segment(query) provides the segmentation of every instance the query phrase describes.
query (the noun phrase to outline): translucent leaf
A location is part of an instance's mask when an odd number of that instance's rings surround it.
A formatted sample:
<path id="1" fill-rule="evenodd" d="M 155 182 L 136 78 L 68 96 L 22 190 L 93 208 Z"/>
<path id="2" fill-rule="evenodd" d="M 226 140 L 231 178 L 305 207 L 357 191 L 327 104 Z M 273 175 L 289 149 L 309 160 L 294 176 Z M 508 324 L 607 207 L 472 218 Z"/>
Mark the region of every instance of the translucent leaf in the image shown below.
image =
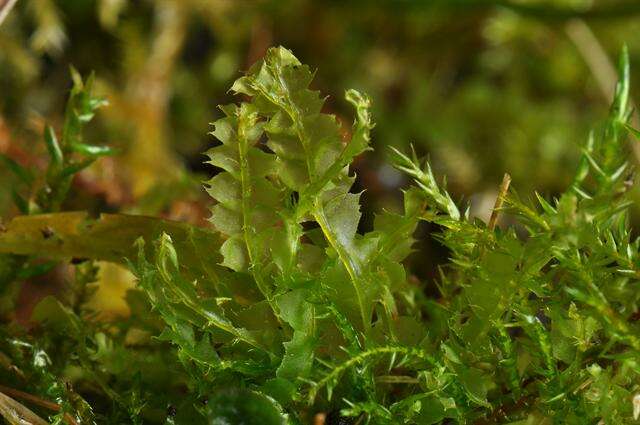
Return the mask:
<path id="1" fill-rule="evenodd" d="M 316 343 L 315 338 L 305 332 L 299 331 L 294 331 L 292 340 L 284 343 L 285 353 L 281 363 L 276 372 L 277 376 L 285 379 L 294 380 L 307 377 L 310 373 L 314 357 L 314 350 Z"/>
<path id="2" fill-rule="evenodd" d="M 216 391 L 209 399 L 207 406 L 208 424 L 213 425 L 241 424 L 252 425 L 284 425 L 288 423 L 288 419 L 276 401 L 258 393 L 245 389 L 224 388 Z"/>
<path id="3" fill-rule="evenodd" d="M 12 253 L 26 255 L 38 255 L 46 258 L 57 259 L 84 258 L 109 261 L 127 265 L 126 259 L 133 259 L 138 256 L 133 243 L 141 237 L 147 240 L 155 240 L 164 232 L 170 235 L 181 256 L 181 260 L 186 269 L 194 275 L 203 276 L 217 273 L 217 264 L 222 258 L 210 249 L 222 245 L 219 235 L 205 229 L 183 223 L 157 218 L 116 214 L 103 214 L 97 219 L 90 219 L 87 213 L 79 212 L 59 213 L 15 217 L 0 233 L 0 253 Z"/>
<path id="4" fill-rule="evenodd" d="M 236 271 L 246 271 L 249 265 L 249 260 L 244 241 L 240 237 L 232 237 L 226 240 L 223 244 L 220 251 L 224 259 L 221 264 Z"/>

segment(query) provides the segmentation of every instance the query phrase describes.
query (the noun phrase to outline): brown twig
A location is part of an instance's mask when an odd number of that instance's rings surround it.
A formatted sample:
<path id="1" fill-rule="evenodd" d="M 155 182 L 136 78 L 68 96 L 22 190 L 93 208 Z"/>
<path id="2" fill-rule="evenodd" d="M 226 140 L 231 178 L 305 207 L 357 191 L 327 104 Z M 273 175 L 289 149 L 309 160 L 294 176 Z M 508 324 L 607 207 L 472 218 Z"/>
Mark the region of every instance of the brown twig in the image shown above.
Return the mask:
<path id="1" fill-rule="evenodd" d="M 0 25 L 1 25 L 10 12 L 17 2 L 17 0 L 7 0 L 1 5 L 0 6 Z"/>
<path id="2" fill-rule="evenodd" d="M 0 391 L 0 417 L 5 419 L 9 424 L 16 425 L 20 424 L 43 425 L 47 425 L 46 421 L 26 407 L 17 401 Z"/>
<path id="3" fill-rule="evenodd" d="M 490 231 L 494 230 L 497 223 L 499 212 L 504 202 L 504 199 L 509 188 L 511 182 L 511 178 L 509 174 L 505 173 L 500 187 L 498 195 L 495 202 L 489 222 L 488 227 Z"/>
<path id="4" fill-rule="evenodd" d="M 0 393 L 4 393 L 4 394 L 13 398 L 24 400 L 38 406 L 52 411 L 57 412 L 61 411 L 61 406 L 53 402 L 46 400 L 34 395 L 15 389 L 1 385 L 0 386 Z M 65 419 L 69 424 L 74 425 L 78 425 L 71 415 L 65 412 Z"/>

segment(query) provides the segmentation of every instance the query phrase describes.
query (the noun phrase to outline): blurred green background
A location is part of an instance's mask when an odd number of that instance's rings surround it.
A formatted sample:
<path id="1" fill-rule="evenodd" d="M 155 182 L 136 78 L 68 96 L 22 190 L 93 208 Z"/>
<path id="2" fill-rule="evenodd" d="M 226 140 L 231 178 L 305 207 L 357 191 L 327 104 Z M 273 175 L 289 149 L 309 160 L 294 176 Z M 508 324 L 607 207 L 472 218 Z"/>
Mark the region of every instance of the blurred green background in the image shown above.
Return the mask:
<path id="1" fill-rule="evenodd" d="M 75 180 L 73 194 L 65 208 L 157 214 L 200 223 L 206 219 L 208 200 L 198 182 L 213 170 L 203 165 L 201 152 L 214 143 L 207 124 L 220 116 L 215 105 L 234 101 L 226 91 L 232 82 L 273 44 L 291 48 L 300 59 L 318 70 L 314 87 L 329 96 L 326 108 L 349 126 L 353 116 L 342 96 L 347 87 L 368 92 L 374 103 L 374 152 L 357 160 L 358 189 L 365 189 L 365 211 L 392 208 L 405 181 L 387 162 L 388 145 L 407 150 L 411 142 L 420 154 L 429 157 L 438 176 L 447 176 L 448 187 L 457 200 L 472 202 L 472 213 L 484 218 L 490 213 L 503 173 L 509 172 L 519 193 L 529 195 L 534 189 L 549 197 L 563 190 L 570 181 L 583 142 L 605 116 L 615 81 L 614 62 L 623 42 L 629 45 L 633 77 L 640 75 L 640 2 L 633 0 L 512 0 L 508 1 L 460 0 L 335 1 L 331 0 L 20 0 L 0 28 L 0 151 L 25 164 L 41 164 L 46 154 L 40 140 L 45 119 L 59 129 L 70 80 L 68 68 L 73 64 L 83 75 L 95 71 L 98 90 L 111 101 L 91 126 L 87 140 L 119 147 L 122 155 L 102 160 Z M 444 253 L 424 241 L 414 259 L 428 275 Z M 7 217 L 15 213 L 10 206 L 9 185 L 0 185 L 0 215 Z M 366 213 L 363 228 L 370 225 L 371 215 Z M 0 180 L 9 179 L 5 170 L 0 169 Z"/>

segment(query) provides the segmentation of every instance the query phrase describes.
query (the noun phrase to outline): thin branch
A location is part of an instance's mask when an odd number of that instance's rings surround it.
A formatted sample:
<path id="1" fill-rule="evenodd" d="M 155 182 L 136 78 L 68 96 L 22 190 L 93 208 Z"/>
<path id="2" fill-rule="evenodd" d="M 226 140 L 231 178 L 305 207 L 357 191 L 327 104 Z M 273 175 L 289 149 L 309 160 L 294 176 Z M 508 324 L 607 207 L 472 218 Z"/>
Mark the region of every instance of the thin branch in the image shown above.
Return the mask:
<path id="1" fill-rule="evenodd" d="M 489 222 L 488 227 L 490 231 L 494 230 L 498 220 L 499 212 L 502 207 L 503 203 L 511 182 L 511 176 L 507 173 L 505 173 L 500 187 L 498 195 L 495 202 Z"/>
<path id="2" fill-rule="evenodd" d="M 0 417 L 2 417 L 11 425 L 27 424 L 36 425 L 47 425 L 47 422 L 30 410 L 12 398 L 1 392 L 0 393 Z"/>
<path id="3" fill-rule="evenodd" d="M 55 403 L 46 400 L 31 394 L 15 389 L 1 385 L 0 386 L 0 393 L 2 393 L 13 398 L 24 400 L 38 406 L 55 412 L 59 412 L 61 410 L 61 406 Z M 77 422 L 72 418 L 70 414 L 65 413 L 65 419 L 69 424 L 73 425 L 77 425 Z"/>
<path id="4" fill-rule="evenodd" d="M 628 18 L 634 15 L 640 14 L 640 3 L 636 0 L 632 0 L 605 7 L 594 7 L 582 10 L 568 7 L 554 7 L 547 4 L 541 5 L 527 4 L 510 0 L 491 0 L 489 1 L 479 1 L 478 3 L 503 7 L 525 16 L 529 16 L 545 20 L 557 20 L 584 19 L 588 20 L 593 19 L 603 19 Z"/>
<path id="5" fill-rule="evenodd" d="M 598 20 L 621 19 L 628 19 L 640 13 L 640 3 L 636 0 L 630 0 L 617 4 L 604 7 L 594 7 L 582 9 L 558 6 L 553 6 L 549 4 L 533 4 L 508 0 L 433 0 L 429 2 L 423 2 L 415 0 L 400 0 L 389 3 L 395 6 L 393 10 L 411 9 L 420 10 L 431 8 L 449 9 L 464 13 L 469 12 L 483 11 L 493 8 L 501 8 L 510 10 L 522 16 L 547 21 L 567 21 L 573 19 Z"/>
<path id="6" fill-rule="evenodd" d="M 7 0 L 7 1 L 3 3 L 0 7 L 0 24 L 1 26 L 3 22 L 17 2 L 17 0 Z"/>
<path id="7" fill-rule="evenodd" d="M 608 101 L 614 97 L 614 91 L 618 75 L 615 67 L 611 62 L 607 54 L 591 29 L 583 20 L 577 19 L 572 19 L 565 24 L 565 31 L 570 39 L 574 44 L 593 75 L 604 98 Z"/>
<path id="8" fill-rule="evenodd" d="M 618 74 L 614 65 L 603 47 L 587 23 L 580 19 L 573 19 L 565 24 L 565 31 L 570 39 L 574 44 L 593 75 L 597 83 L 604 100 L 609 103 L 614 96 L 616 83 L 618 79 Z M 631 143 L 631 147 L 636 161 L 640 163 L 640 144 L 636 143 Z M 640 124 L 637 114 L 633 114 L 631 118 L 632 125 L 637 128 Z M 630 107 L 635 110 L 635 103 L 633 99 L 630 99 Z"/>

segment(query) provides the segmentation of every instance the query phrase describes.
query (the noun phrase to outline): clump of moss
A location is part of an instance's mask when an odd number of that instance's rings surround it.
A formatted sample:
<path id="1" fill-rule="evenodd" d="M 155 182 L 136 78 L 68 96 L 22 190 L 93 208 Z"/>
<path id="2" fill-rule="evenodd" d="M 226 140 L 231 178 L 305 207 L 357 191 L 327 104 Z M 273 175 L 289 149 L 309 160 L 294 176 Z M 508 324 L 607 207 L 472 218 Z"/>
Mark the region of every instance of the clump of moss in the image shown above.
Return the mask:
<path id="1" fill-rule="evenodd" d="M 344 128 L 335 117 L 322 112 L 324 97 L 309 88 L 314 73 L 284 48 L 274 48 L 231 87 L 244 100 L 220 108 L 224 116 L 214 123 L 212 133 L 220 143 L 207 152 L 210 163 L 222 170 L 204 184 L 216 202 L 211 210 L 211 230 L 149 217 L 106 215 L 94 220 L 81 213 L 36 214 L 59 210 L 72 174 L 109 150 L 80 142 L 80 128 L 100 104 L 77 76 L 61 145 L 50 127 L 44 136 L 52 159 L 43 179 L 8 158 L 3 159 L 31 195 L 15 194 L 24 216 L 13 219 L 0 234 L 4 305 L 11 306 L 14 282 L 43 273 L 69 258 L 75 272 L 66 297 L 47 297 L 36 306 L 29 331 L 7 321 L 2 325 L 0 413 L 12 424 L 19 415 L 37 424 L 46 415 L 55 423 L 290 424 L 353 419 L 353 423 L 397 424 L 480 423 L 629 423 L 640 415 L 638 354 L 640 350 L 639 308 L 640 246 L 628 226 L 629 189 L 633 175 L 626 159 L 630 117 L 627 54 L 621 55 L 621 76 L 608 120 L 588 139 L 572 187 L 552 201 L 536 194 L 533 202 L 524 201 L 504 185 L 489 225 L 467 216 L 436 179 L 429 164 L 420 162 L 414 153 L 390 152 L 394 164 L 416 183 L 405 191 L 403 211 L 377 213 L 372 231 L 360 234 L 360 194 L 352 192 L 354 177 L 348 169 L 354 158 L 368 150 L 373 126 L 369 98 L 351 89 L 344 96 L 356 111 L 352 127 Z M 85 303 L 96 277 L 98 259 L 126 265 L 137 276 L 137 287 L 126 294 L 131 315 L 118 321 L 100 321 Z M 421 220 L 440 225 L 435 236 L 450 252 L 437 281 L 416 283 L 402 262 L 412 251 L 414 230 Z M 495 227 L 497 214 L 511 214 L 514 224 L 506 228 Z M 437 284 L 438 297 L 426 296 L 425 287 Z"/>

